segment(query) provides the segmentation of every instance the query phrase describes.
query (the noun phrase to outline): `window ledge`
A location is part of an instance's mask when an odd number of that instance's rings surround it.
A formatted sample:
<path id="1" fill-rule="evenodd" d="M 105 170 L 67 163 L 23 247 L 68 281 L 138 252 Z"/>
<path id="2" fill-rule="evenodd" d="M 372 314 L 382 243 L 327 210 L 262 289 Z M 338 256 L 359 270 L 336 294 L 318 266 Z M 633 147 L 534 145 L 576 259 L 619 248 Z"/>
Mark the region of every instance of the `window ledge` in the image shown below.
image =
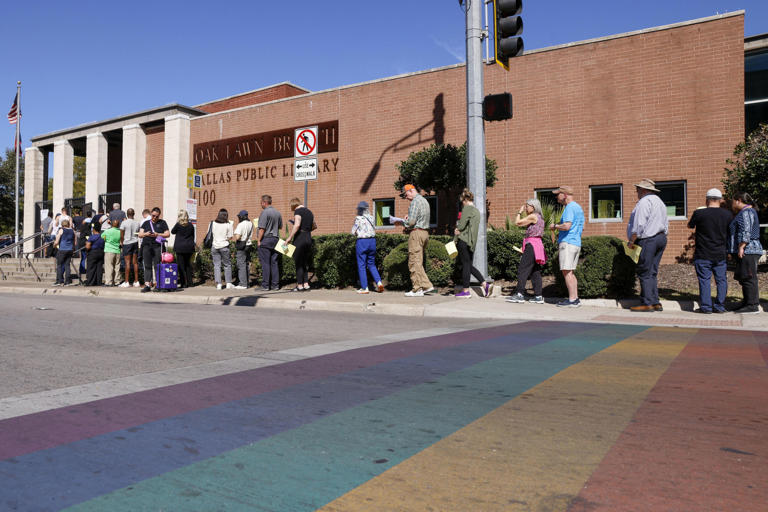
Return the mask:
<path id="1" fill-rule="evenodd" d="M 614 218 L 594 219 L 590 218 L 588 223 L 620 223 L 624 222 L 622 218 Z"/>

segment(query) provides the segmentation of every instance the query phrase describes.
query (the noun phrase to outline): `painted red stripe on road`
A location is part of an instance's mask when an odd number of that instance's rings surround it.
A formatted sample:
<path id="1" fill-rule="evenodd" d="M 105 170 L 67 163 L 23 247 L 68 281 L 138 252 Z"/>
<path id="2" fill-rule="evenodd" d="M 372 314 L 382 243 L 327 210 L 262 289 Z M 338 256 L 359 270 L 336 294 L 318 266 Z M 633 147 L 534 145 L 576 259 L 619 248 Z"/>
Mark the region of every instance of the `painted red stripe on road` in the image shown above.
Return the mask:
<path id="1" fill-rule="evenodd" d="M 758 342 L 750 331 L 699 331 L 658 382 L 617 442 L 606 456 L 569 509 L 575 511 L 717 510 L 764 511 L 768 505 L 768 399 L 768 375 Z"/>

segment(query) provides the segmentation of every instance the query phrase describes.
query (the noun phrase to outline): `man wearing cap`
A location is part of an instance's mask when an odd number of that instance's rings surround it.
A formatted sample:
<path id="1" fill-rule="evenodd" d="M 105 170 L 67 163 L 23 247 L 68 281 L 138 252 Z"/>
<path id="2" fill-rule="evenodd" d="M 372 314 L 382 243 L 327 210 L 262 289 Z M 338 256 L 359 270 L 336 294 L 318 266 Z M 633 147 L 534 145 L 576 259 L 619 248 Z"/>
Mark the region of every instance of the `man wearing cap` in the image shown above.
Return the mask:
<path id="1" fill-rule="evenodd" d="M 428 233 L 430 214 L 430 207 L 428 202 L 416 189 L 412 184 L 406 184 L 403 189 L 406 199 L 411 203 L 405 219 L 405 228 L 409 232 L 408 249 L 409 257 L 408 262 L 412 285 L 412 290 L 404 294 L 408 297 L 420 297 L 435 290 L 425 271 L 423 264 L 426 247 L 429 238 Z"/>
<path id="2" fill-rule="evenodd" d="M 695 311 L 704 314 L 719 313 L 726 313 L 725 302 L 727 291 L 726 261 L 727 255 L 727 242 L 732 214 L 726 209 L 721 207 L 723 198 L 720 189 L 714 188 L 707 191 L 706 196 L 706 207 L 695 210 L 689 221 L 688 227 L 695 230 L 695 249 L 693 261 L 699 283 L 700 301 L 700 308 Z M 714 274 L 717 292 L 715 302 L 713 307 L 711 292 L 711 278 Z"/>
<path id="3" fill-rule="evenodd" d="M 568 292 L 568 298 L 556 303 L 560 307 L 580 307 L 580 301 L 578 297 L 578 283 L 574 272 L 578 264 L 581 246 L 581 237 L 585 219 L 583 210 L 579 204 L 574 201 L 572 186 L 561 186 L 551 192 L 557 195 L 557 202 L 564 206 L 560 224 L 550 224 L 551 232 L 558 231 L 558 252 L 559 264 Z"/>
<path id="4" fill-rule="evenodd" d="M 627 232 L 630 250 L 636 245 L 642 247 L 636 267 L 636 271 L 641 285 L 641 305 L 631 307 L 631 311 L 644 312 L 663 311 L 659 300 L 657 278 L 659 265 L 667 243 L 668 221 L 665 204 L 655 192 L 659 192 L 652 180 L 646 178 L 635 184 L 638 201 L 630 216 Z"/>

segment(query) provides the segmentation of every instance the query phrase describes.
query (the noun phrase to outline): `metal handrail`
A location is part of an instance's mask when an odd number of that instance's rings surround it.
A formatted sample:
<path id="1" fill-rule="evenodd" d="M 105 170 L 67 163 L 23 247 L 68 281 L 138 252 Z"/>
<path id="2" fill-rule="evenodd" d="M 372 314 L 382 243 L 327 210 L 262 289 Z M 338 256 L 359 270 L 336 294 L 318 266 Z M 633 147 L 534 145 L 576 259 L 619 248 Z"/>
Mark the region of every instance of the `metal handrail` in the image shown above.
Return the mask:
<path id="1" fill-rule="evenodd" d="M 23 246 L 24 243 L 35 238 L 35 237 L 39 236 L 43 234 L 41 231 L 36 233 L 28 236 L 19 241 L 7 246 L 0 250 L 0 256 L 11 252 L 18 247 Z M 21 255 L 18 257 L 21 258 Z"/>

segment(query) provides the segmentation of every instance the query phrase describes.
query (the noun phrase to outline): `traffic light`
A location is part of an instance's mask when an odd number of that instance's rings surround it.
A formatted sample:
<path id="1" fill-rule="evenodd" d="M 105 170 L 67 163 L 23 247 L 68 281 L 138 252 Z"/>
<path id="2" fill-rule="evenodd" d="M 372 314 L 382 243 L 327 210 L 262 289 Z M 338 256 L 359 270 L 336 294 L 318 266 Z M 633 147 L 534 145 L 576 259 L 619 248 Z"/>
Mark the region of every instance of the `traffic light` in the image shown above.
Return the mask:
<path id="1" fill-rule="evenodd" d="M 484 98 L 482 106 L 482 116 L 485 121 L 498 121 L 510 119 L 512 118 L 512 97 L 510 93 L 503 93 L 499 94 L 489 95 Z"/>
<path id="2" fill-rule="evenodd" d="M 522 11 L 522 0 L 493 0 L 494 12 L 495 56 L 495 61 L 506 70 L 509 70 L 508 62 L 509 58 L 516 57 L 522 55 L 524 50 L 523 37 L 519 37 L 523 30 L 523 21 L 520 15 Z"/>

